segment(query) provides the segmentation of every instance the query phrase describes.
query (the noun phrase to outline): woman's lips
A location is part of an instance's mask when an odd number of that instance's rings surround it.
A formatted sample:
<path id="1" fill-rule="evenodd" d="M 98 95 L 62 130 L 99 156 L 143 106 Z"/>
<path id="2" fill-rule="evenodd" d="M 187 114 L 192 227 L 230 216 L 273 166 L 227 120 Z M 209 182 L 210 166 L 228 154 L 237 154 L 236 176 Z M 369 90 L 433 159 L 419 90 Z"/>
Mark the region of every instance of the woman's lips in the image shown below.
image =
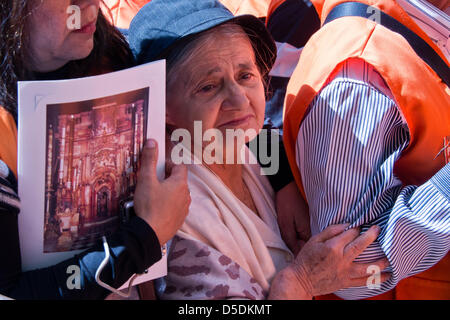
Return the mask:
<path id="1" fill-rule="evenodd" d="M 94 34 L 96 30 L 96 21 L 94 21 L 85 25 L 79 29 L 72 31 L 76 33 L 89 34 Z"/>
<path id="2" fill-rule="evenodd" d="M 242 125 L 247 123 L 253 116 L 254 115 L 246 115 L 246 116 L 234 119 L 222 124 L 218 126 L 220 127 L 232 127 Z"/>

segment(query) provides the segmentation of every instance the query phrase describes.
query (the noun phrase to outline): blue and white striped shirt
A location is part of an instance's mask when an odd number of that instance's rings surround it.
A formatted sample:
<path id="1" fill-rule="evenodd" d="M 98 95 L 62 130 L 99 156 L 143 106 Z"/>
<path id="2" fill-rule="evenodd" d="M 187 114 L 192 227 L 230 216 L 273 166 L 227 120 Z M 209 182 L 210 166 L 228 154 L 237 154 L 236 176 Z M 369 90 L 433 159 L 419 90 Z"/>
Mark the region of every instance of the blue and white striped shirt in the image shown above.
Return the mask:
<path id="1" fill-rule="evenodd" d="M 369 263 L 385 256 L 389 259 L 392 277 L 378 289 L 363 287 L 340 290 L 336 294 L 345 299 L 359 299 L 377 295 L 391 289 L 402 279 L 428 269 L 446 255 L 450 248 L 450 164 L 448 164 L 424 185 L 402 187 L 402 183 L 393 173 L 394 164 L 409 142 L 409 131 L 389 91 L 380 76 L 372 67 L 361 60 L 348 60 L 311 103 L 298 133 L 296 149 L 296 159 L 301 175 L 310 211 L 312 234 L 316 234 L 331 224 L 350 222 L 354 226 L 361 226 L 363 231 L 376 224 L 382 228 L 379 238 L 355 260 Z"/>

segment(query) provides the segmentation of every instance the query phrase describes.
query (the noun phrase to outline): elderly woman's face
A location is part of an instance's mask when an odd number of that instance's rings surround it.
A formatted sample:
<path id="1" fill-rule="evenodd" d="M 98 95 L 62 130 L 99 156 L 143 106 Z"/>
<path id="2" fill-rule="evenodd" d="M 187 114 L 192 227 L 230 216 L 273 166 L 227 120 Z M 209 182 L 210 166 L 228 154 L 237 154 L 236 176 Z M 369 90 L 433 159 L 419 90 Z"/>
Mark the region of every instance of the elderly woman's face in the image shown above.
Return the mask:
<path id="1" fill-rule="evenodd" d="M 53 71 L 61 67 L 69 61 L 81 59 L 87 57 L 93 49 L 93 37 L 98 14 L 100 0 L 31 0 L 32 13 L 27 22 L 28 31 L 27 44 L 29 51 L 29 68 L 34 71 L 43 72 Z"/>
<path id="2" fill-rule="evenodd" d="M 184 128 L 190 131 L 191 137 L 194 137 L 194 121 L 201 121 L 203 131 L 214 128 L 220 130 L 225 138 L 227 129 L 240 129 L 244 130 L 253 129 L 257 132 L 261 129 L 264 121 L 265 101 L 265 93 L 262 79 L 256 63 L 255 56 L 251 43 L 244 31 L 237 35 L 221 32 L 213 33 L 204 44 L 194 50 L 194 54 L 179 67 L 174 69 L 172 79 L 168 78 L 167 99 L 167 123 L 178 128 Z"/>

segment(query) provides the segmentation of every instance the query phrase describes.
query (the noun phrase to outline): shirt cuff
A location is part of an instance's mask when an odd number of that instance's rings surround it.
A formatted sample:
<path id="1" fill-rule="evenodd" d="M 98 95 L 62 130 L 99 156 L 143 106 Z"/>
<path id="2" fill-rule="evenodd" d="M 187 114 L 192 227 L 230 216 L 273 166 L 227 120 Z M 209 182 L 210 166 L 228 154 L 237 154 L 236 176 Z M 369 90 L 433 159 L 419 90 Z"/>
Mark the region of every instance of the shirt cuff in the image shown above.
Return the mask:
<path id="1" fill-rule="evenodd" d="M 430 181 L 436 188 L 441 194 L 443 194 L 446 199 L 450 202 L 450 163 L 448 163 L 430 179 Z"/>
<path id="2" fill-rule="evenodd" d="M 132 246 L 138 249 L 132 252 L 133 257 L 139 269 L 137 273 L 142 273 L 148 268 L 155 263 L 159 261 L 162 257 L 161 248 L 159 240 L 156 234 L 149 224 L 142 219 L 134 215 L 130 220 L 128 224 L 130 230 L 134 236 L 132 241 L 134 242 Z"/>

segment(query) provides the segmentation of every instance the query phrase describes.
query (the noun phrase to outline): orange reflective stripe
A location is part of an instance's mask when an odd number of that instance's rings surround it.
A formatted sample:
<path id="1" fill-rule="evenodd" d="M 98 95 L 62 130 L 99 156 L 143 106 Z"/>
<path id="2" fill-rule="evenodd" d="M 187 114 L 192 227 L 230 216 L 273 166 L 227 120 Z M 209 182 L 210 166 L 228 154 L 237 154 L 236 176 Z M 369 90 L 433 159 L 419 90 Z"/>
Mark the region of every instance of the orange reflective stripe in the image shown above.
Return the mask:
<path id="1" fill-rule="evenodd" d="M 17 128 L 14 119 L 9 112 L 8 112 L 0 105 L 0 137 L 1 135 L 0 144 L 0 158 L 10 169 L 14 174 L 17 178 Z"/>

